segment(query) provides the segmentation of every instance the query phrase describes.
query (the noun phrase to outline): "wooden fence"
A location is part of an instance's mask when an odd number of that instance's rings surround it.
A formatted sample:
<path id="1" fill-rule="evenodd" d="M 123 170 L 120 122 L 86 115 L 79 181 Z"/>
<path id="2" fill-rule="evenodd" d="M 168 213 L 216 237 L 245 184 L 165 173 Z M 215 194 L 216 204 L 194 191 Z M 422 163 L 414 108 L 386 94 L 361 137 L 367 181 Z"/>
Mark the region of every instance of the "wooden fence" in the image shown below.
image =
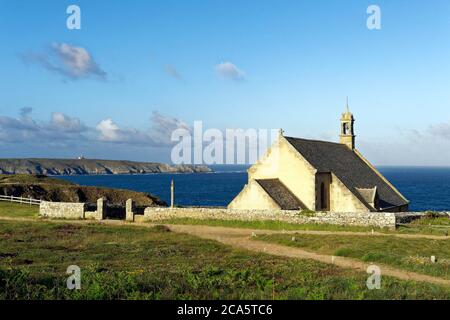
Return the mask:
<path id="1" fill-rule="evenodd" d="M 24 204 L 35 205 L 40 205 L 41 201 L 42 200 L 32 199 L 34 198 L 17 197 L 4 195 L 0 195 L 0 201 L 4 201 L 15 202 Z"/>

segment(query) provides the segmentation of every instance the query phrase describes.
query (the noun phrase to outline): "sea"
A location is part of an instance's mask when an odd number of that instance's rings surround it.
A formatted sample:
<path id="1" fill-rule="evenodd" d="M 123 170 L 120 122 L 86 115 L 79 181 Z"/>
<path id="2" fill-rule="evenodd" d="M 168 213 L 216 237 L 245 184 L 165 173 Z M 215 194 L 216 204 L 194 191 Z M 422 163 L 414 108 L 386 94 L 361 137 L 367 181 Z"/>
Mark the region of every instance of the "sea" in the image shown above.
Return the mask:
<path id="1" fill-rule="evenodd" d="M 170 204 L 170 182 L 174 179 L 175 191 L 175 204 L 189 206 L 225 206 L 240 192 L 247 181 L 247 172 L 248 166 L 240 165 L 216 165 L 211 167 L 214 172 L 208 173 L 181 173 L 177 174 L 167 173 L 132 175 L 89 175 L 61 176 L 57 177 L 82 185 L 126 189 L 150 193 Z M 434 210 L 439 211 L 450 211 L 450 167 L 416 167 L 382 166 L 377 168 L 410 202 L 410 211 L 417 211 Z"/>

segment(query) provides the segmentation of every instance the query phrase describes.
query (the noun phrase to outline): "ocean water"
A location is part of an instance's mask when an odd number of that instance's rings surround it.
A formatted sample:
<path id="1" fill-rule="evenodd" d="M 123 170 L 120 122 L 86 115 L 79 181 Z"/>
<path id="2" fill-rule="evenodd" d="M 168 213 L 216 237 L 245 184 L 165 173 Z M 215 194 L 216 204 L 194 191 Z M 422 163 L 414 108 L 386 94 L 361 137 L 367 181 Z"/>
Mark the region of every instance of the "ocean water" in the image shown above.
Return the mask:
<path id="1" fill-rule="evenodd" d="M 212 166 L 214 173 L 170 174 L 123 175 L 77 176 L 66 176 L 58 177 L 81 185 L 92 186 L 98 186 L 127 189 L 151 193 L 170 203 L 170 183 L 173 178 L 175 185 L 175 203 L 181 205 L 206 206 L 226 206 L 240 191 L 247 181 L 246 166 L 224 166 Z M 434 210 L 450 210 L 450 168 L 434 167 L 378 167 L 379 171 L 410 201 L 410 211 Z"/>

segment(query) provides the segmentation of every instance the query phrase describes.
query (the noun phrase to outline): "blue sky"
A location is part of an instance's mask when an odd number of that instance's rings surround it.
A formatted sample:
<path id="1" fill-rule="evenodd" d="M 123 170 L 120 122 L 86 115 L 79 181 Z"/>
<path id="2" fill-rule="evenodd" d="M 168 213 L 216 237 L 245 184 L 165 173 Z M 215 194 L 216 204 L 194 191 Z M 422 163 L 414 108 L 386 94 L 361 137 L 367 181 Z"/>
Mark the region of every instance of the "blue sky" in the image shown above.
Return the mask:
<path id="1" fill-rule="evenodd" d="M 339 131 L 339 117 L 349 95 L 350 107 L 356 118 L 357 147 L 376 165 L 449 165 L 450 158 L 450 1 L 401 0 L 391 1 L 336 0 L 280 1 L 257 0 L 122 1 L 41 1 L 1 0 L 0 24 L 1 58 L 0 87 L 0 157 L 74 157 L 82 153 L 88 157 L 156 161 L 170 161 L 170 148 L 162 136 L 175 127 L 192 125 L 195 120 L 202 120 L 205 128 L 284 128 L 286 135 L 336 141 Z M 81 7 L 81 30 L 69 30 L 66 26 L 66 7 L 72 4 Z M 381 9 L 381 30 L 370 30 L 366 27 L 367 7 L 376 3 Z M 76 71 L 70 70 L 78 60 L 63 60 L 74 58 L 73 52 L 85 59 Z"/>

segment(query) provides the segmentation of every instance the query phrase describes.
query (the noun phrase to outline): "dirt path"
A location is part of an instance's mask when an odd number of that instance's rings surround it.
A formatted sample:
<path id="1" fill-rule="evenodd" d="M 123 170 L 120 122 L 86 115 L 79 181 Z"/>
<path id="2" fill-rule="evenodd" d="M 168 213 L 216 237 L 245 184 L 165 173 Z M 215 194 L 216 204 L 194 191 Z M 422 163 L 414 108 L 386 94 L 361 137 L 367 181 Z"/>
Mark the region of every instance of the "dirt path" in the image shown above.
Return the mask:
<path id="1" fill-rule="evenodd" d="M 258 235 L 280 233 L 280 231 L 268 230 L 254 230 L 250 229 L 194 225 L 176 225 L 170 224 L 168 226 L 173 232 L 184 233 L 205 239 L 214 240 L 227 245 L 256 252 L 261 252 L 277 256 L 304 259 L 310 259 L 324 263 L 331 264 L 344 268 L 354 269 L 365 273 L 370 264 L 359 260 L 345 257 L 340 257 L 316 253 L 297 248 L 259 241 L 253 240 L 251 238 Z M 380 267 L 382 276 L 389 276 L 404 280 L 412 280 L 450 286 L 450 280 L 407 271 L 377 263 L 376 265 Z M 123 221 L 109 220 L 98 221 L 82 220 L 47 220 L 32 218 L 26 218 L 0 217 L 0 220 L 29 222 L 44 221 L 55 223 L 64 223 L 81 224 L 98 223 L 108 225 L 126 226 L 147 227 L 152 227 L 156 224 L 144 223 L 132 223 Z M 288 233 L 310 234 L 323 235 L 353 235 L 368 236 L 373 233 L 351 232 L 313 231 L 289 231 Z M 392 236 L 406 238 L 421 238 L 447 240 L 449 237 L 422 235 L 389 234 L 375 233 L 376 236 Z"/>
<path id="2" fill-rule="evenodd" d="M 339 267 L 355 269 L 359 271 L 365 272 L 370 263 L 366 263 L 356 259 L 320 254 L 292 247 L 259 241 L 251 240 L 252 234 L 246 230 L 230 228 L 183 225 L 167 225 L 172 231 L 190 234 L 201 238 L 213 240 L 229 245 L 240 248 L 258 252 L 262 252 L 273 255 L 293 258 L 310 259 L 329 264 L 335 265 Z M 428 282 L 437 284 L 450 286 L 450 280 L 440 278 L 411 272 L 395 268 L 377 263 L 376 265 L 380 267 L 382 276 L 389 276 L 404 280 L 410 280 Z M 263 232 L 254 232 L 254 235 L 265 233 Z M 335 233 L 326 233 L 330 235 Z"/>
<path id="3" fill-rule="evenodd" d="M 205 229 L 212 228 L 217 231 L 234 233 L 239 234 L 277 234 L 281 233 L 290 234 L 326 235 L 358 236 L 378 236 L 393 237 L 411 239 L 449 240 L 450 240 L 450 236 L 445 236 L 422 234 L 404 234 L 396 233 L 368 232 L 342 231 L 330 231 L 308 230 L 272 230 L 262 229 L 240 228 L 200 225 L 188 225 L 194 227 L 198 226 Z M 19 221 L 45 221 L 59 223 L 65 222 L 78 223 L 103 223 L 116 225 L 137 226 L 153 226 L 161 223 L 132 223 L 119 220 L 105 220 L 101 221 L 91 220 L 63 220 L 65 219 L 56 220 L 26 217 L 12 217 L 0 216 L 0 220 Z M 171 225 L 175 227 L 179 225 Z"/>
<path id="4" fill-rule="evenodd" d="M 353 236 L 376 236 L 393 237 L 411 239 L 419 239 L 442 240 L 450 240 L 450 237 L 444 236 L 435 235 L 419 234 L 408 234 L 372 232 L 364 232 L 342 231 L 330 231 L 308 230 L 268 230 L 262 229 L 240 228 L 227 227 L 199 225 L 189 225 L 190 227 L 194 227 L 198 226 L 205 229 L 209 228 L 213 228 L 212 230 L 224 232 L 229 232 L 232 234 L 251 234 L 253 233 L 257 235 L 260 234 L 278 234 L 282 233 L 287 234 L 294 234 L 317 235 L 330 235 Z M 170 226 L 182 226 L 177 224 L 176 224 Z"/>

